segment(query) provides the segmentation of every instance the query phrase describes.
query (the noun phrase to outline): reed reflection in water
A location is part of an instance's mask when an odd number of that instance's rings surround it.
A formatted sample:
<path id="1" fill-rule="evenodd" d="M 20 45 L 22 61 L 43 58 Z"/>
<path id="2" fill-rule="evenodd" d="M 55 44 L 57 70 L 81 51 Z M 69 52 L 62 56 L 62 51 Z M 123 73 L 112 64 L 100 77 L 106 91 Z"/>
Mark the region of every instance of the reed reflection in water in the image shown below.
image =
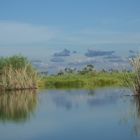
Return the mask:
<path id="1" fill-rule="evenodd" d="M 24 122 L 29 119 L 34 112 L 36 108 L 37 104 L 37 95 L 36 91 L 28 90 L 24 90 L 20 91 L 15 91 L 3 93 L 0 93 L 0 121 L 5 122 L 9 121 L 16 122 Z"/>
<path id="2" fill-rule="evenodd" d="M 133 102 L 135 106 L 135 112 L 136 112 L 134 117 L 135 121 L 134 126 L 134 130 L 136 135 L 140 136 L 140 96 L 134 96 Z"/>

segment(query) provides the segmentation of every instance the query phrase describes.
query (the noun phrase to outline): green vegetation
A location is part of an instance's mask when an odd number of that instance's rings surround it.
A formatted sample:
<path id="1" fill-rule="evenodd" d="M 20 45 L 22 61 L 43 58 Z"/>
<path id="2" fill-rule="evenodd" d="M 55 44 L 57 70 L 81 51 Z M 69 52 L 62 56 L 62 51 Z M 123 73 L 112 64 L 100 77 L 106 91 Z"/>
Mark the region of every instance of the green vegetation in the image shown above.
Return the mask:
<path id="1" fill-rule="evenodd" d="M 36 71 L 31 64 L 25 57 L 21 56 L 11 56 L 13 57 L 1 58 L 0 59 L 0 90 L 8 90 L 31 89 L 37 88 L 37 84 L 38 76 Z"/>
<path id="2" fill-rule="evenodd" d="M 133 74 L 130 75 L 130 73 L 128 76 L 127 72 L 124 76 L 124 81 L 126 86 L 127 84 L 127 87 L 131 88 L 133 91 L 135 95 L 140 95 L 140 56 L 136 56 L 138 57 L 132 59 L 130 62 L 131 66 L 132 64 L 133 70 Z"/>
<path id="3" fill-rule="evenodd" d="M 76 74 L 78 73 L 72 74 L 66 74 L 60 75 L 48 76 L 42 77 L 42 78 L 39 84 L 40 87 L 55 88 L 83 88 L 92 89 L 97 87 L 112 86 L 121 86 L 123 84 L 122 80 L 121 80 L 124 74 L 123 72 L 118 72 L 120 73 L 115 72 L 111 73 L 103 72 L 88 72 L 90 73 L 80 74 Z"/>

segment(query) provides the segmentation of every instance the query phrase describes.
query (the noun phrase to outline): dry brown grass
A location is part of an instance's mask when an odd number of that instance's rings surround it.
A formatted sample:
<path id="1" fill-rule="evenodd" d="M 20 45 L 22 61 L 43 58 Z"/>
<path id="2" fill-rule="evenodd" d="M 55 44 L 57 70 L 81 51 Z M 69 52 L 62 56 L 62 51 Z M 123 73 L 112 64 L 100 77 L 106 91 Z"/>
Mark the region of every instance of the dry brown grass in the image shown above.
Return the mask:
<path id="1" fill-rule="evenodd" d="M 25 58 L 21 56 L 14 56 L 4 59 L 0 60 L 0 66 L 2 66 L 0 70 L 0 90 L 13 90 L 29 89 L 33 89 L 37 88 L 38 76 L 37 72 L 32 66 L 30 62 Z M 14 60 L 12 60 L 13 58 L 14 57 Z M 1 64 L 4 63 L 3 65 Z"/>

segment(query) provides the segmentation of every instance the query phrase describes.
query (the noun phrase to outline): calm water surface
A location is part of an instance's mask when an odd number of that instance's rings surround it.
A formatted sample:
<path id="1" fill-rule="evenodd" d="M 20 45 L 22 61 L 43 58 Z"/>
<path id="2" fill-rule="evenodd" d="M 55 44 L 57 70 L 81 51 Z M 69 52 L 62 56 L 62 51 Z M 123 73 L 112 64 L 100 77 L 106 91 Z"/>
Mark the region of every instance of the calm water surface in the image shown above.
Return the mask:
<path id="1" fill-rule="evenodd" d="M 94 91 L 90 90 L 48 90 L 40 91 L 36 93 L 29 91 L 12 93 L 0 94 L 0 140 L 94 140 L 92 139 L 99 140 L 140 140 L 140 98 L 136 98 L 132 96 L 125 96 L 132 94 L 129 90 L 125 89 L 99 89 Z"/>

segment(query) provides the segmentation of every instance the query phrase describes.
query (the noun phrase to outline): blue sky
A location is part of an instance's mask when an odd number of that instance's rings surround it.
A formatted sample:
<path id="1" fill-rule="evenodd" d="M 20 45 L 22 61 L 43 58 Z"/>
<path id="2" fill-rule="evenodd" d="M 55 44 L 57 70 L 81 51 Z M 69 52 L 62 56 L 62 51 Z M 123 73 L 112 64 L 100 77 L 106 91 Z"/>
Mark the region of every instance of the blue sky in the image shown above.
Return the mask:
<path id="1" fill-rule="evenodd" d="M 23 54 L 27 56 L 32 59 L 40 59 L 46 63 L 50 66 L 55 65 L 63 66 L 63 65 L 77 61 L 79 62 L 84 60 L 85 62 L 90 60 L 86 56 L 85 58 L 85 54 L 88 50 L 109 51 L 115 51 L 115 55 L 119 55 L 122 57 L 129 55 L 129 50 L 139 51 L 140 41 L 140 7 L 140 0 L 0 0 L 0 54 L 1 56 L 17 54 Z M 72 51 L 76 51 L 76 54 L 71 55 L 67 57 L 59 58 L 59 60 L 65 59 L 64 64 L 57 62 L 51 62 L 51 60 L 55 60 L 58 58 L 54 58 L 54 53 L 60 53 L 66 49 L 72 52 Z M 91 59 L 98 59 L 92 57 Z"/>

